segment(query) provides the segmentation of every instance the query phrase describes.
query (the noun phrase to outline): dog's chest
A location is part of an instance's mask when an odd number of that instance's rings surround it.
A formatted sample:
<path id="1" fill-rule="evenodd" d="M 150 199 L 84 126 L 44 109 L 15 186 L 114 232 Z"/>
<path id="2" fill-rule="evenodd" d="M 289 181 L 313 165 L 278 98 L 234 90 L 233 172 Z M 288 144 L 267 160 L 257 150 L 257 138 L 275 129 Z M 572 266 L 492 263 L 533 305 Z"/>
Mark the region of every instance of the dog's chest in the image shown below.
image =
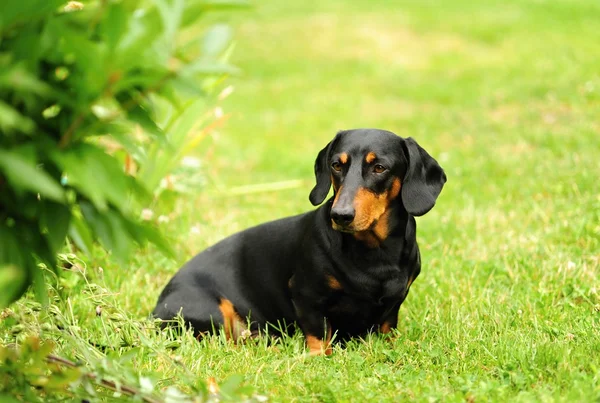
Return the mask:
<path id="1" fill-rule="evenodd" d="M 348 278 L 349 284 L 347 288 L 338 290 L 330 296 L 328 303 L 329 309 L 332 313 L 338 313 L 346 315 L 371 317 L 376 316 L 378 312 L 387 310 L 390 305 L 394 305 L 402 299 L 406 290 L 406 282 L 400 273 L 396 272 L 393 274 L 389 272 L 384 276 L 371 276 L 363 274 Z"/>
<path id="2" fill-rule="evenodd" d="M 399 299 L 403 293 L 406 285 L 406 275 L 398 265 L 390 264 L 381 264 L 372 266 L 367 270 L 355 269 L 347 272 L 347 279 L 349 283 L 348 293 L 353 294 L 360 299 L 370 301 L 377 305 L 381 304 L 384 300 L 394 299 Z"/>

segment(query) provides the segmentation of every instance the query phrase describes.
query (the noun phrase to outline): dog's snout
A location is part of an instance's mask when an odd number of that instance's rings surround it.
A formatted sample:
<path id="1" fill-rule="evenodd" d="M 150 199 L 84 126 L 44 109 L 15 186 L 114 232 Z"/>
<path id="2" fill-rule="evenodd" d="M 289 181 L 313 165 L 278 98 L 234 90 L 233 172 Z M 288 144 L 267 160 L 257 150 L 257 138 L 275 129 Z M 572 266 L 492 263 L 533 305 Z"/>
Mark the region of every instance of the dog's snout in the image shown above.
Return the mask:
<path id="1" fill-rule="evenodd" d="M 341 226 L 346 226 L 350 224 L 354 220 L 355 216 L 355 210 L 350 207 L 345 208 L 332 209 L 331 213 L 331 217 L 333 221 L 337 224 Z"/>

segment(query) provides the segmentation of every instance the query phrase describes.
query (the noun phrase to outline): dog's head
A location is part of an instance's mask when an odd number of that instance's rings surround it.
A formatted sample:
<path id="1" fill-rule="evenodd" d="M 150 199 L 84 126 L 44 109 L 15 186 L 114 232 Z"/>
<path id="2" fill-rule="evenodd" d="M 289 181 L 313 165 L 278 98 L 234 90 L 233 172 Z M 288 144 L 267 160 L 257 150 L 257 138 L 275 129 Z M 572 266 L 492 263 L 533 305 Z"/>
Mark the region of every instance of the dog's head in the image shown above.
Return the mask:
<path id="1" fill-rule="evenodd" d="M 400 203 L 407 212 L 414 216 L 420 216 L 428 212 L 433 206 L 446 180 L 446 175 L 437 162 L 412 138 L 402 138 L 388 131 L 373 129 L 358 129 L 339 132 L 329 144 L 319 152 L 315 164 L 316 185 L 310 193 L 310 201 L 314 206 L 323 202 L 332 184 L 334 189 L 334 199 L 330 214 L 333 228 L 340 231 L 354 233 L 371 230 L 386 213 L 391 205 Z"/>

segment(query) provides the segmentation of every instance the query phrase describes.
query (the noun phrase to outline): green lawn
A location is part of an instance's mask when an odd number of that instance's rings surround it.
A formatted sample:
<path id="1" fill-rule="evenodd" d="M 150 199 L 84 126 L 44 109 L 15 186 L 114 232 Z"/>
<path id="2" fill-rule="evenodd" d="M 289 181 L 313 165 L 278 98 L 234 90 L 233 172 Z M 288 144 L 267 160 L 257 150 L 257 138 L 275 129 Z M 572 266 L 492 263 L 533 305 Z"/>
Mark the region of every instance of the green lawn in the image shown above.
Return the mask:
<path id="1" fill-rule="evenodd" d="M 130 367 L 151 377 L 161 389 L 174 385 L 186 391 L 212 377 L 227 390 L 241 389 L 233 393 L 267 396 L 274 401 L 600 401 L 600 29 L 600 3 L 588 0 L 387 1 L 339 0 L 290 2 L 271 0 L 257 2 L 255 10 L 234 15 L 238 42 L 232 59 L 245 73 L 231 81 L 236 90 L 222 106 L 232 116 L 209 147 L 203 162 L 210 185 L 194 196 L 181 198 L 163 226 L 177 251 L 178 261 L 169 260 L 153 250 L 140 252 L 132 263 L 122 264 L 99 251 L 75 267 L 85 268 L 85 276 L 76 270 L 64 275 L 48 315 L 29 299 L 14 304 L 0 324 L 0 338 L 4 343 L 18 342 L 30 333 L 57 341 L 56 354 L 89 363 L 108 354 L 118 367 Z M 217 337 L 196 342 L 189 334 L 174 341 L 152 331 L 146 318 L 163 286 L 183 262 L 197 252 L 232 233 L 258 223 L 311 209 L 307 196 L 313 184 L 312 169 L 316 154 L 340 128 L 378 127 L 416 138 L 443 166 L 449 179 L 433 211 L 418 220 L 423 269 L 400 313 L 399 331 L 389 340 L 377 335 L 335 349 L 332 358 L 306 357 L 302 336 L 269 343 L 264 339 L 236 347 Z M 240 186 L 300 179 L 300 184 L 288 190 L 232 195 L 230 189 Z M 99 318 L 94 311 L 99 304 L 104 312 Z"/>

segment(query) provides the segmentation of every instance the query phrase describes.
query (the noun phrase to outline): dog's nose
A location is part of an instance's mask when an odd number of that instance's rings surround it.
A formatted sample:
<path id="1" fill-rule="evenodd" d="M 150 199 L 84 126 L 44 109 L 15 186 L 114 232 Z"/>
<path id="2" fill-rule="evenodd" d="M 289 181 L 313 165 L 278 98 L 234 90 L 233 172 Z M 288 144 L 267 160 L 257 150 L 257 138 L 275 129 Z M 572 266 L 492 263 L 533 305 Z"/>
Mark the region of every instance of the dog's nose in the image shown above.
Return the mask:
<path id="1" fill-rule="evenodd" d="M 354 220 L 355 216 L 355 212 L 353 208 L 347 208 L 343 209 L 332 209 L 331 213 L 331 217 L 335 223 L 341 226 L 346 226 L 350 224 Z"/>

